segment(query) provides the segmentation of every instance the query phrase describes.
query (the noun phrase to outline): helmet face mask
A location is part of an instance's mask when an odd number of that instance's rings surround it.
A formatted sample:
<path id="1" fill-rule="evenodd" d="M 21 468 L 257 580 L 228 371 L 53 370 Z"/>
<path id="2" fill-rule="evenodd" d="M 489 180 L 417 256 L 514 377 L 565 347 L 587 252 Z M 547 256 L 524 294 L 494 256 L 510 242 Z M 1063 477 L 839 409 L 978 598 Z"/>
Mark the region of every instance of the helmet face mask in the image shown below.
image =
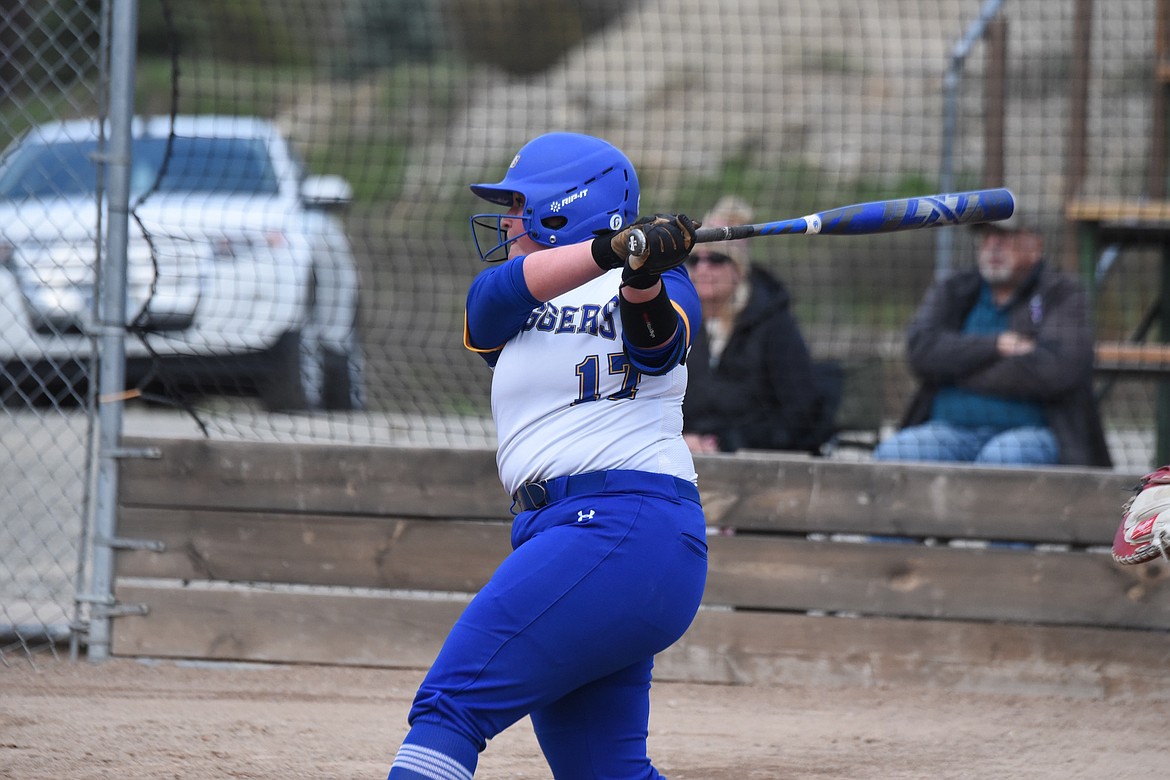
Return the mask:
<path id="1" fill-rule="evenodd" d="M 475 214 L 470 218 L 473 240 L 479 257 L 485 262 L 498 262 L 507 259 L 511 244 L 527 233 L 528 217 L 491 213 Z M 520 221 L 525 225 L 525 231 L 509 238 L 503 224 L 504 219 Z"/>
<path id="2" fill-rule="evenodd" d="M 604 231 L 618 230 L 636 220 L 640 193 L 637 177 L 632 164 L 621 151 L 601 139 L 574 133 L 549 133 L 532 140 L 515 156 L 503 180 L 497 183 L 471 185 L 472 191 L 481 198 L 511 209 L 516 194 L 524 198 L 521 214 L 476 214 L 471 217 L 473 239 L 481 259 L 491 261 L 506 259 L 509 247 L 520 235 L 508 239 L 502 220 L 521 221 L 526 235 L 539 245 L 549 247 L 578 243 Z"/>

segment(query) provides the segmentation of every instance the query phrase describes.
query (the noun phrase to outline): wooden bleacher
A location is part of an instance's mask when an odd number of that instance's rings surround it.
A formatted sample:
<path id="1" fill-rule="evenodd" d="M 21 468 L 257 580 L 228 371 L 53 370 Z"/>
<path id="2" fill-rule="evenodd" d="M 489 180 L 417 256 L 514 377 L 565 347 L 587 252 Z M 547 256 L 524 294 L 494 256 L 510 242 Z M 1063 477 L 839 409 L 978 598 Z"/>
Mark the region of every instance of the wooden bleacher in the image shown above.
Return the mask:
<path id="1" fill-rule="evenodd" d="M 1101 341 L 1096 346 L 1096 370 L 1107 373 L 1149 374 L 1158 376 L 1170 374 L 1170 344 L 1157 344 L 1116 341 Z"/>
<path id="2" fill-rule="evenodd" d="M 1086 171 L 1088 120 L 1088 86 L 1087 69 L 1091 53 L 1091 6 L 1079 6 L 1074 56 L 1077 75 L 1070 80 L 1069 162 L 1066 178 L 1064 211 L 1066 222 L 1075 241 L 1076 264 L 1093 300 L 1096 296 L 1096 265 L 1104 246 L 1156 248 L 1162 253 L 1161 283 L 1155 301 L 1133 341 L 1142 343 L 1101 343 L 1097 349 L 1097 370 L 1110 375 L 1105 390 L 1117 375 L 1129 374 L 1157 380 L 1155 463 L 1170 463 L 1170 362 L 1166 358 L 1166 343 L 1150 344 L 1144 333 L 1155 325 L 1161 342 L 1170 341 L 1170 203 L 1167 178 L 1170 171 L 1170 0 L 1157 0 L 1154 21 L 1154 45 L 1150 99 L 1151 117 L 1143 197 L 1097 198 L 1082 192 Z"/>
<path id="3" fill-rule="evenodd" d="M 1118 230 L 1148 230 L 1162 235 L 1170 225 L 1170 201 L 1161 200 L 1127 199 L 1083 200 L 1078 199 L 1068 202 L 1065 211 L 1066 218 L 1076 223 L 1094 223 Z"/>
<path id="4" fill-rule="evenodd" d="M 1170 334 L 1170 305 L 1165 304 L 1170 297 L 1170 200 L 1073 200 L 1066 205 L 1065 214 L 1068 221 L 1076 229 L 1080 275 L 1095 300 L 1096 264 L 1103 247 L 1110 244 L 1126 247 L 1158 247 L 1162 253 L 1160 290 L 1147 317 L 1148 325 L 1158 324 L 1162 339 Z M 1096 371 L 1114 376 L 1127 375 L 1156 380 L 1155 438 L 1154 461 L 1158 464 L 1170 462 L 1170 343 L 1143 341 L 1106 341 L 1098 344 L 1096 350 Z"/>

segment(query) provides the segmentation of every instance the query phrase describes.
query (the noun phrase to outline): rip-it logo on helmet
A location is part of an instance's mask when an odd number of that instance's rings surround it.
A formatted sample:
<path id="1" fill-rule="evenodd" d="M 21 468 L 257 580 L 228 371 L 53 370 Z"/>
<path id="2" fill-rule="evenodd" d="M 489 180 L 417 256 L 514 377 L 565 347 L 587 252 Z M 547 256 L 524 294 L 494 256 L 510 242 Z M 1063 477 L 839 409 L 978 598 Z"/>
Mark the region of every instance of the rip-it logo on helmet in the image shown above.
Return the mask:
<path id="1" fill-rule="evenodd" d="M 565 207 L 580 199 L 585 198 L 588 194 L 588 189 L 584 189 L 577 192 L 572 195 L 557 202 L 552 203 L 548 209 L 553 213 L 558 213 Z"/>

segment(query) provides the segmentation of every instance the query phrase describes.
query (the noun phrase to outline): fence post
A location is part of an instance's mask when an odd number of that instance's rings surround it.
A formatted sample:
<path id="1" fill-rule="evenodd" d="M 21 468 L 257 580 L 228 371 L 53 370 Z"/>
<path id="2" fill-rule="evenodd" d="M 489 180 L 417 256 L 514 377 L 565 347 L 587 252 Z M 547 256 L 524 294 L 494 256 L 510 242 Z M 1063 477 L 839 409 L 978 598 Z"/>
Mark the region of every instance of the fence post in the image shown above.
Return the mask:
<path id="1" fill-rule="evenodd" d="M 98 471 L 95 489 L 94 539 L 91 595 L 95 597 L 89 631 L 88 658 L 96 663 L 109 657 L 111 620 L 114 603 L 113 590 L 114 540 L 116 536 L 117 471 L 122 432 L 123 392 L 125 388 L 125 335 L 131 153 L 131 125 L 134 113 L 136 45 L 138 0 L 113 0 L 110 46 L 110 95 L 108 155 L 104 162 L 109 175 L 107 236 L 105 261 L 99 265 L 100 306 L 97 326 L 99 330 L 98 423 Z"/>
<path id="2" fill-rule="evenodd" d="M 954 188 L 954 150 L 957 143 L 957 132 L 958 92 L 963 68 L 970 51 L 983 35 L 986 28 L 999 12 L 1003 0 L 985 0 L 979 18 L 967 28 L 962 38 L 955 43 L 948 69 L 944 77 L 944 98 L 942 152 L 939 192 L 951 192 Z M 935 279 L 943 279 L 952 272 L 953 231 L 943 230 L 936 233 Z"/>

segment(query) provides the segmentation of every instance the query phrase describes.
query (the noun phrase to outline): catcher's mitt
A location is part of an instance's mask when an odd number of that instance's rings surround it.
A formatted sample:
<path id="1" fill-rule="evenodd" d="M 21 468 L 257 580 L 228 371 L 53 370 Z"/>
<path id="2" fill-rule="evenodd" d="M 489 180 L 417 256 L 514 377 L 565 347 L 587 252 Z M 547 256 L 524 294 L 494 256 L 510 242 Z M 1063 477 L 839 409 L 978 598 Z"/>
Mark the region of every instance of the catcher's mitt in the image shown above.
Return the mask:
<path id="1" fill-rule="evenodd" d="M 1123 506 L 1122 519 L 1115 536 L 1112 547 L 1113 558 L 1121 564 L 1137 564 L 1146 562 L 1161 555 L 1170 560 L 1170 510 L 1170 473 L 1170 466 L 1164 466 L 1144 476 L 1134 490 L 1133 494 Z"/>

